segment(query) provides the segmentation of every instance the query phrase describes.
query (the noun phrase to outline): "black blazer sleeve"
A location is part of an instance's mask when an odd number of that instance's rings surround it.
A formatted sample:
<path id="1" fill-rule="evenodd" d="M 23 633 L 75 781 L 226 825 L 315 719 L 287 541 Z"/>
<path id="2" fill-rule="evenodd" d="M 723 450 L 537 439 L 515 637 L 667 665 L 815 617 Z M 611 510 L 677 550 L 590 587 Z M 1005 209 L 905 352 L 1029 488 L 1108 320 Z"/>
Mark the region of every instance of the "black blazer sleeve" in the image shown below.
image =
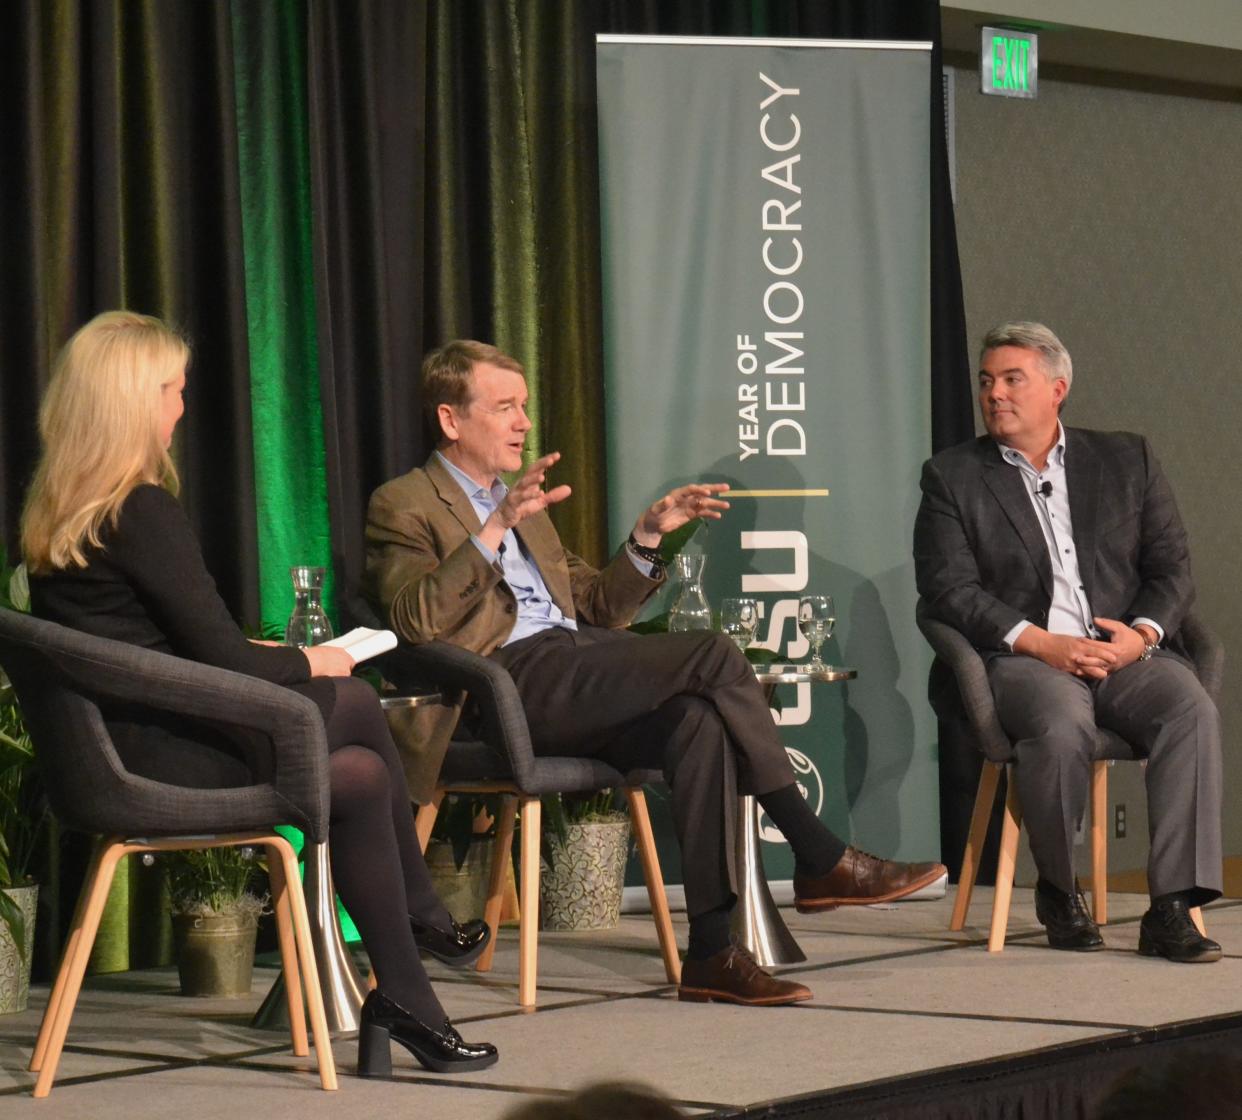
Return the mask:
<path id="1" fill-rule="evenodd" d="M 199 543 L 179 502 L 162 488 L 146 485 L 136 488 L 124 502 L 116 528 L 104 538 L 108 560 L 124 574 L 153 624 L 162 631 L 172 651 L 180 656 L 217 667 L 233 670 L 280 684 L 300 683 L 309 679 L 309 662 L 299 649 L 259 646 L 247 640 L 229 613 L 204 562 Z"/>
<path id="2" fill-rule="evenodd" d="M 973 508 L 963 510 L 961 488 L 953 485 L 946 476 L 945 467 L 952 473 L 953 463 L 934 458 L 924 464 L 921 481 L 922 497 L 914 526 L 914 553 L 917 590 L 931 616 L 956 628 L 978 649 L 1004 649 L 1003 637 L 1028 615 L 1012 603 L 1003 599 L 985 585 L 978 558 L 980 527 Z M 1039 592 L 1035 569 L 1016 540 L 1011 548 L 1016 568 L 1023 573 L 1021 590 Z"/>

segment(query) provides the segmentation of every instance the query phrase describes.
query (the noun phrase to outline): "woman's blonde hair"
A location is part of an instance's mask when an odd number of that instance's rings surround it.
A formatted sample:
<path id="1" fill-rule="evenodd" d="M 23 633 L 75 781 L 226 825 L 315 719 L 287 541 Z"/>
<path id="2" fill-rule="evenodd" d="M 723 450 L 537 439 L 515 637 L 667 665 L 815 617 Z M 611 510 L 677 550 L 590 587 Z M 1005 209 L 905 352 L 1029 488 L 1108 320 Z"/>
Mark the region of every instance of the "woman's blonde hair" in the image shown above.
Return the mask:
<path id="1" fill-rule="evenodd" d="M 134 487 L 145 482 L 162 486 L 176 494 L 179 484 L 175 467 L 159 436 L 163 387 L 179 378 L 189 358 L 189 347 L 181 335 L 158 319 L 128 311 L 110 311 L 96 316 L 73 335 L 58 355 L 40 411 L 39 422 L 43 453 L 30 488 L 21 521 L 22 549 L 28 568 L 34 572 L 85 566 L 87 546 L 98 547 L 105 519 L 115 526 L 122 503 Z"/>

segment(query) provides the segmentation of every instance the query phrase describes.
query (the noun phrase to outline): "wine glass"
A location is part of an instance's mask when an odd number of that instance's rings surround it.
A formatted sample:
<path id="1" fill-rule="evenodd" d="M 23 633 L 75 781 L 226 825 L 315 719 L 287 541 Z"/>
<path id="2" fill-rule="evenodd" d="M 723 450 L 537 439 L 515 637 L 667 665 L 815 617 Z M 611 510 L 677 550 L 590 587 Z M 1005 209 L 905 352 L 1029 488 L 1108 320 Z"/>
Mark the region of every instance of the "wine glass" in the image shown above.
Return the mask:
<path id="1" fill-rule="evenodd" d="M 741 651 L 745 651 L 753 639 L 758 621 L 758 609 L 756 601 L 751 598 L 725 598 L 722 603 L 721 620 L 721 630 L 731 638 Z"/>
<path id="2" fill-rule="evenodd" d="M 798 623 L 802 634 L 810 643 L 812 654 L 808 667 L 813 670 L 821 670 L 827 668 L 820 656 L 822 646 L 831 635 L 835 624 L 835 607 L 832 597 L 827 595 L 806 595 L 799 600 Z"/>

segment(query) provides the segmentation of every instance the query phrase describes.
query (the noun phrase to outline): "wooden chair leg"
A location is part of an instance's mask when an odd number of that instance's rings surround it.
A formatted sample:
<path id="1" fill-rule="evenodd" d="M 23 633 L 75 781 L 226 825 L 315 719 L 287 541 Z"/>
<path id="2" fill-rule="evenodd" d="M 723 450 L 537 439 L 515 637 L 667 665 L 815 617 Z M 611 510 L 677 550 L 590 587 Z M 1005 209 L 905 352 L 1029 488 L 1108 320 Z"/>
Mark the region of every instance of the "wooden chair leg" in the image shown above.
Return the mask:
<path id="1" fill-rule="evenodd" d="M 80 951 L 82 943 L 82 929 L 87 903 L 91 893 L 90 886 L 99 872 L 102 855 L 109 840 L 101 838 L 95 843 L 82 889 L 79 894 L 61 961 L 43 1018 L 28 1068 L 30 1072 L 39 1072 L 43 1064 L 52 1027 L 60 1011 L 62 1005 L 68 977 L 72 970 L 74 957 Z M 86 950 L 88 958 L 91 946 L 87 944 Z"/>
<path id="2" fill-rule="evenodd" d="M 1092 820 L 1091 831 L 1092 885 L 1092 909 L 1094 921 L 1101 926 L 1107 924 L 1107 853 L 1108 831 L 1108 774 L 1109 762 L 1096 760 L 1093 764 L 1090 791 Z"/>
<path id="3" fill-rule="evenodd" d="M 523 1007 L 533 1007 L 536 1000 L 540 862 L 541 803 L 538 797 L 524 797 L 521 804 L 522 823 L 520 851 L 520 900 L 521 914 L 519 924 L 519 1004 Z"/>
<path id="4" fill-rule="evenodd" d="M 520 909 L 515 880 L 511 870 L 511 862 L 510 867 L 506 869 L 502 897 L 502 903 L 499 920 L 502 924 L 508 922 L 515 922 L 520 920 Z"/>
<path id="5" fill-rule="evenodd" d="M 429 842 L 439 810 L 445 796 L 445 790 L 437 789 L 434 793 L 431 802 L 419 805 L 415 815 L 415 830 L 421 850 L 425 855 Z"/>
<path id="6" fill-rule="evenodd" d="M 337 1089 L 337 1078 L 313 946 L 311 940 L 308 916 L 297 868 L 297 860 L 292 848 L 282 837 L 276 836 L 269 841 L 269 848 L 274 848 L 281 864 L 287 888 L 285 892 L 290 904 L 292 924 L 299 958 L 322 1088 L 331 1091 Z"/>
<path id="7" fill-rule="evenodd" d="M 1001 770 L 998 764 L 985 760 L 981 772 L 966 845 L 963 854 L 957 894 L 951 918 L 950 931 L 961 931 L 964 927 L 977 874 Z"/>
<path id="8" fill-rule="evenodd" d="M 480 972 L 490 971 L 496 947 L 505 891 L 508 881 L 508 868 L 511 857 L 517 807 L 517 798 L 507 795 L 502 797 L 492 852 L 489 880 L 483 917 L 490 931 L 490 940 L 476 964 L 476 970 Z"/>
<path id="9" fill-rule="evenodd" d="M 644 792 L 640 787 L 626 787 L 625 793 L 651 907 L 668 981 L 674 985 L 680 982 L 681 966 L 649 814 Z"/>
<path id="10" fill-rule="evenodd" d="M 126 853 L 125 845 L 119 837 L 111 837 L 101 843 L 93 867 L 93 875 L 82 888 L 87 895 L 85 904 L 81 909 L 81 927 L 75 930 L 76 948 L 71 958 L 66 961 L 68 968 L 59 1000 L 54 1006 L 50 1003 L 47 1013 L 52 1015 L 40 1061 L 40 1069 L 33 1094 L 34 1098 L 45 1098 L 51 1089 L 71 1017 L 78 997 L 85 970 L 118 862 Z"/>
<path id="11" fill-rule="evenodd" d="M 277 923 L 279 946 L 286 992 L 292 1048 L 294 1056 L 307 1056 L 309 1052 L 301 977 L 293 925 L 289 888 L 280 851 L 276 846 L 270 844 L 266 846 L 268 871 Z"/>
<path id="12" fill-rule="evenodd" d="M 1018 802 L 1012 764 L 1007 769 L 1007 791 L 994 895 L 993 912 L 988 945 L 989 952 L 1003 951 L 1011 900 L 1021 819 L 1021 809 Z"/>

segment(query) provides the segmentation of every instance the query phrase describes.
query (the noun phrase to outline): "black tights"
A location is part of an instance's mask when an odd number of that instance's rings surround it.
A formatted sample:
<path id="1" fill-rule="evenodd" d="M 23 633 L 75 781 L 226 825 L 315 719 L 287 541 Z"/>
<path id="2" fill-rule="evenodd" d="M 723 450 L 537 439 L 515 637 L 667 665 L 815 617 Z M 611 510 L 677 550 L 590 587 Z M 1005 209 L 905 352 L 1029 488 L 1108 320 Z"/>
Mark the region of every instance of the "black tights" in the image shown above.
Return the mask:
<path id="1" fill-rule="evenodd" d="M 350 678 L 317 678 L 294 689 L 314 700 L 323 712 L 330 756 L 330 856 L 335 887 L 358 928 L 383 992 L 424 1022 L 437 1027 L 445 1017 L 421 964 L 408 919 L 411 914 L 424 923 L 446 928 L 451 919 L 432 886 L 418 843 L 403 768 L 374 690 L 363 681 Z"/>

